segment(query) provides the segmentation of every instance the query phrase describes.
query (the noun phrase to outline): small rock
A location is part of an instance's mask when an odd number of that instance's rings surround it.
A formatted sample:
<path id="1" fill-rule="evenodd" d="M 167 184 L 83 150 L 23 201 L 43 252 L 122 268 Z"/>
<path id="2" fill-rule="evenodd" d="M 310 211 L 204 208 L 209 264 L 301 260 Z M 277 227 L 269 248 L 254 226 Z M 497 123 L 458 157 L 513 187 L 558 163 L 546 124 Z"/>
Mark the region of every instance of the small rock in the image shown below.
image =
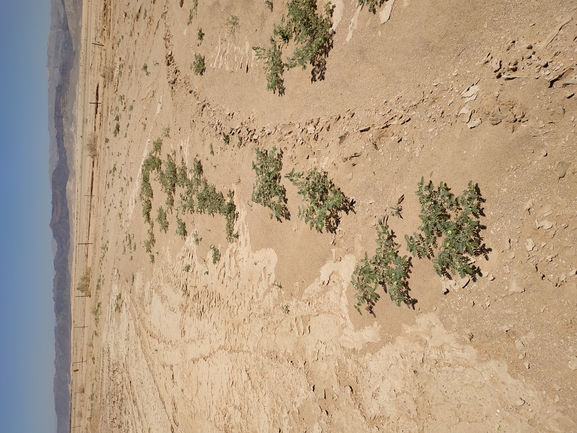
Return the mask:
<path id="1" fill-rule="evenodd" d="M 384 8 L 380 11 L 379 15 L 380 23 L 383 24 L 387 22 L 390 18 L 391 13 L 393 5 L 395 0 L 388 0 L 385 4 Z"/>
<path id="2" fill-rule="evenodd" d="M 546 150 L 544 148 L 541 152 L 541 156 L 544 157 L 546 157 L 548 154 Z"/>
<path id="3" fill-rule="evenodd" d="M 511 285 L 511 286 L 509 289 L 509 294 L 520 293 L 521 293 L 525 292 L 525 288 L 521 286 L 520 286 L 515 282 L 514 281 Z"/>
<path id="4" fill-rule="evenodd" d="M 501 67 L 501 60 L 497 58 L 493 58 L 490 63 L 491 68 L 492 66 L 493 72 L 498 72 Z"/>
<path id="5" fill-rule="evenodd" d="M 524 365 L 526 369 L 530 369 L 530 364 L 527 360 L 526 362 L 525 360 Z"/>
<path id="6" fill-rule="evenodd" d="M 573 357 L 568 363 L 568 367 L 572 370 L 574 371 L 577 370 L 577 357 Z"/>
<path id="7" fill-rule="evenodd" d="M 472 101 L 472 100 L 476 99 L 477 95 L 479 91 L 480 90 L 478 85 L 472 85 L 462 92 L 461 95 L 464 98 L 468 101 Z"/>
<path id="8" fill-rule="evenodd" d="M 566 162 L 560 161 L 556 166 L 555 170 L 556 174 L 559 179 L 564 178 L 570 165 L 570 164 Z"/>
<path id="9" fill-rule="evenodd" d="M 487 277 L 489 281 L 491 281 L 495 280 L 495 279 L 494 275 L 490 274 L 489 273 Z"/>
<path id="10" fill-rule="evenodd" d="M 525 404 L 525 401 L 521 398 L 520 398 L 516 401 L 516 405 L 519 406 L 521 406 Z"/>
<path id="11" fill-rule="evenodd" d="M 525 242 L 525 244 L 527 251 L 533 251 L 535 244 L 532 238 L 528 238 Z"/>
<path id="12" fill-rule="evenodd" d="M 518 359 L 521 360 L 525 359 L 526 355 L 526 352 L 522 352 L 518 355 Z"/>
<path id="13" fill-rule="evenodd" d="M 524 209 L 528 211 L 528 213 L 531 213 L 531 209 L 533 208 L 533 201 L 531 200 L 529 200 L 525 205 Z"/>
<path id="14" fill-rule="evenodd" d="M 552 228 L 553 227 L 553 223 L 547 220 L 537 221 L 536 219 L 536 224 L 537 228 L 543 228 L 544 230 L 548 230 Z"/>
<path id="15" fill-rule="evenodd" d="M 471 119 L 472 111 L 466 106 L 459 111 L 458 116 L 463 116 L 462 120 L 464 123 L 468 123 Z"/>
<path id="16" fill-rule="evenodd" d="M 522 351 L 524 349 L 524 345 L 522 341 L 519 339 L 515 341 L 515 346 L 518 351 Z"/>
<path id="17" fill-rule="evenodd" d="M 473 119 L 468 122 L 467 123 L 467 127 L 470 129 L 472 129 L 478 126 L 482 123 L 482 119 L 479 117 L 480 118 Z"/>

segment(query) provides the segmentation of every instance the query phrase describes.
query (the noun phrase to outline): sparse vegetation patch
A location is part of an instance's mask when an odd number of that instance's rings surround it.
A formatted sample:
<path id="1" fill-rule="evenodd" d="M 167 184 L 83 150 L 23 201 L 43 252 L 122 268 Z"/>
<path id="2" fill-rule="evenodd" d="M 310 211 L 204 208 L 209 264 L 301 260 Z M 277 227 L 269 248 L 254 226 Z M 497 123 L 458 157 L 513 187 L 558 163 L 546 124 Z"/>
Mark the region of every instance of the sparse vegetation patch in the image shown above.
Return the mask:
<path id="1" fill-rule="evenodd" d="M 354 200 L 347 198 L 343 192 L 336 186 L 325 171 L 320 170 L 315 167 L 307 173 L 291 171 L 286 177 L 298 188 L 298 192 L 308 204 L 299 208 L 299 218 L 303 219 L 309 225 L 311 229 L 315 229 L 320 233 L 324 228 L 328 232 L 335 233 L 341 219 L 341 212 L 349 213 L 350 211 L 354 211 Z"/>
<path id="2" fill-rule="evenodd" d="M 430 180 L 426 185 L 423 177 L 418 185 L 417 195 L 421 206 L 420 218 L 422 223 L 418 231 L 411 236 L 405 235 L 408 250 L 415 257 L 431 259 L 435 270 L 439 276 L 451 277 L 457 274 L 462 278 L 469 275 L 474 277 L 481 272 L 472 262 L 472 258 L 481 255 L 487 255 L 488 250 L 482 241 L 480 219 L 483 214 L 482 205 L 483 201 L 478 186 L 470 182 L 459 198 L 452 194 L 446 183 L 442 182 L 436 189 Z"/>
<path id="3" fill-rule="evenodd" d="M 332 15 L 333 7 L 329 1 L 325 6 L 323 13 L 318 13 L 316 0 L 290 0 L 287 5 L 287 16 L 283 16 L 279 25 L 275 25 L 273 34 L 270 38 L 270 47 L 266 49 L 259 46 L 253 46 L 257 58 L 265 60 L 264 68 L 267 78 L 267 89 L 283 95 L 285 90 L 283 76 L 284 71 L 299 66 L 304 69 L 310 64 L 312 68 L 311 75 L 311 81 L 324 80 L 326 68 L 326 60 L 333 45 Z M 295 47 L 293 54 L 283 61 L 282 56 L 283 47 L 288 45 L 293 40 Z M 272 3 L 266 5 L 272 10 Z"/>
<path id="4" fill-rule="evenodd" d="M 400 256 L 399 251 L 400 245 L 395 242 L 395 234 L 388 226 L 386 218 L 379 220 L 377 230 L 377 246 L 375 255 L 369 258 L 367 254 L 355 270 L 352 277 L 352 284 L 357 291 L 355 296 L 357 300 L 355 307 L 360 314 L 360 307 L 366 303 L 366 310 L 373 315 L 373 308 L 380 297 L 376 290 L 380 287 L 385 291 L 396 304 L 400 306 L 401 302 L 411 305 L 414 301 L 410 298 L 408 282 L 411 266 L 411 259 L 406 256 Z"/>
<path id="5" fill-rule="evenodd" d="M 290 213 L 287 206 L 286 188 L 281 184 L 282 156 L 282 150 L 278 151 L 275 146 L 271 151 L 256 149 L 256 162 L 252 162 L 252 168 L 255 172 L 256 178 L 252 194 L 252 201 L 269 208 L 271 211 L 270 218 L 275 217 L 279 222 L 283 219 L 290 219 Z"/>

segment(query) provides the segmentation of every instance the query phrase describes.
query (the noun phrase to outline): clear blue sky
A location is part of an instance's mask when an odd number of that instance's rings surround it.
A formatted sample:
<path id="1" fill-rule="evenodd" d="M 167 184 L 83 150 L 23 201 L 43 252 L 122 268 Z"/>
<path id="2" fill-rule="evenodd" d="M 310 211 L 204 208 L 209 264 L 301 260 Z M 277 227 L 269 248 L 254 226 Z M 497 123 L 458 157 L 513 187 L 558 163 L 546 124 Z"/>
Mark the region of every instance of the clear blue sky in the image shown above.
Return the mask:
<path id="1" fill-rule="evenodd" d="M 49 224 L 51 212 L 51 195 L 49 179 L 49 153 L 47 75 L 47 44 L 50 22 L 50 0 L 0 0 L 0 295 L 0 433 L 36 433 L 57 431 L 52 388 L 54 372 L 54 330 L 55 322 L 52 297 L 53 259 Z"/>

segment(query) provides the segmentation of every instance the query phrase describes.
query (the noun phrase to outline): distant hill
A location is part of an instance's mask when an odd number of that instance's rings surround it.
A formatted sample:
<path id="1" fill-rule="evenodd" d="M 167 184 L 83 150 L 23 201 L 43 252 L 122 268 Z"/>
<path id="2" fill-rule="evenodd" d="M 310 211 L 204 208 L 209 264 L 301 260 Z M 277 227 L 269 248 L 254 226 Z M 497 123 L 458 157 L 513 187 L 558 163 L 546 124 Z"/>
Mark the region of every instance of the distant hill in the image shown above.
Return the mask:
<path id="1" fill-rule="evenodd" d="M 58 433 L 69 432 L 70 406 L 70 363 L 71 345 L 70 274 L 71 252 L 70 198 L 66 194 L 68 182 L 73 182 L 70 166 L 73 162 L 75 120 L 74 105 L 78 73 L 82 4 L 82 0 L 53 0 L 51 7 L 51 27 L 48 46 L 49 110 L 50 153 L 50 176 L 52 192 L 52 214 L 50 224 L 55 242 L 54 263 L 55 274 L 53 284 L 54 311 L 56 316 L 55 339 L 56 358 L 55 363 L 54 391 Z"/>

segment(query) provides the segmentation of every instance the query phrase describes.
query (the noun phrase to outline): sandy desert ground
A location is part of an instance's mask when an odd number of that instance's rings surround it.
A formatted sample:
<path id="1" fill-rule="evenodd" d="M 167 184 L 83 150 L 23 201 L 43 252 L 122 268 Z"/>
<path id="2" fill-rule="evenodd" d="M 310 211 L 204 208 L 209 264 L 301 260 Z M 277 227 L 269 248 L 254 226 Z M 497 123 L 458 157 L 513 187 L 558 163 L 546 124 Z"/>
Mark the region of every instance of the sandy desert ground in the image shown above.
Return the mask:
<path id="1" fill-rule="evenodd" d="M 577 110 L 577 2 L 562 0 L 528 1 L 391 0 L 372 13 L 354 0 L 333 0 L 333 46 L 327 57 L 325 79 L 311 83 L 311 68 L 284 71 L 285 95 L 268 92 L 263 62 L 251 47 L 268 45 L 274 26 L 287 11 L 285 2 L 193 0 L 142 2 L 84 1 L 75 173 L 75 239 L 73 301 L 72 432 L 577 432 L 577 145 L 575 133 Z M 437 184 L 444 180 L 458 196 L 472 179 L 485 198 L 482 236 L 490 253 L 476 258 L 481 277 L 449 280 L 437 276 L 429 260 L 414 258 L 409 282 L 415 308 L 395 305 L 384 291 L 372 314 L 356 312 L 352 273 L 366 253 L 374 254 L 377 222 L 404 196 L 401 216 L 388 218 L 405 255 L 404 235 L 413 233 L 420 224 L 417 184 L 422 177 Z M 280 222 L 270 218 L 268 209 L 252 201 L 255 148 L 283 150 L 283 173 L 322 168 L 355 204 L 355 211 L 343 216 L 335 233 L 317 233 L 297 217 L 302 200 L 294 186 L 284 177 L 291 219 Z M 166 197 L 151 174 L 154 245 L 146 252 L 150 226 L 143 218 L 141 193 L 144 161 L 161 138 L 161 159 L 168 154 L 191 168 L 198 157 L 207 180 L 221 192 L 234 191 L 236 239 L 228 243 L 224 217 L 168 211 L 166 234 L 155 218 Z M 195 54 L 205 56 L 204 74 L 194 73 Z M 187 236 L 176 235 L 178 217 L 186 226 Z M 93 140 L 97 153 L 91 156 L 89 142 Z M 79 291 L 85 274 L 90 283 Z M 216 248 L 221 260 L 212 260 Z"/>

